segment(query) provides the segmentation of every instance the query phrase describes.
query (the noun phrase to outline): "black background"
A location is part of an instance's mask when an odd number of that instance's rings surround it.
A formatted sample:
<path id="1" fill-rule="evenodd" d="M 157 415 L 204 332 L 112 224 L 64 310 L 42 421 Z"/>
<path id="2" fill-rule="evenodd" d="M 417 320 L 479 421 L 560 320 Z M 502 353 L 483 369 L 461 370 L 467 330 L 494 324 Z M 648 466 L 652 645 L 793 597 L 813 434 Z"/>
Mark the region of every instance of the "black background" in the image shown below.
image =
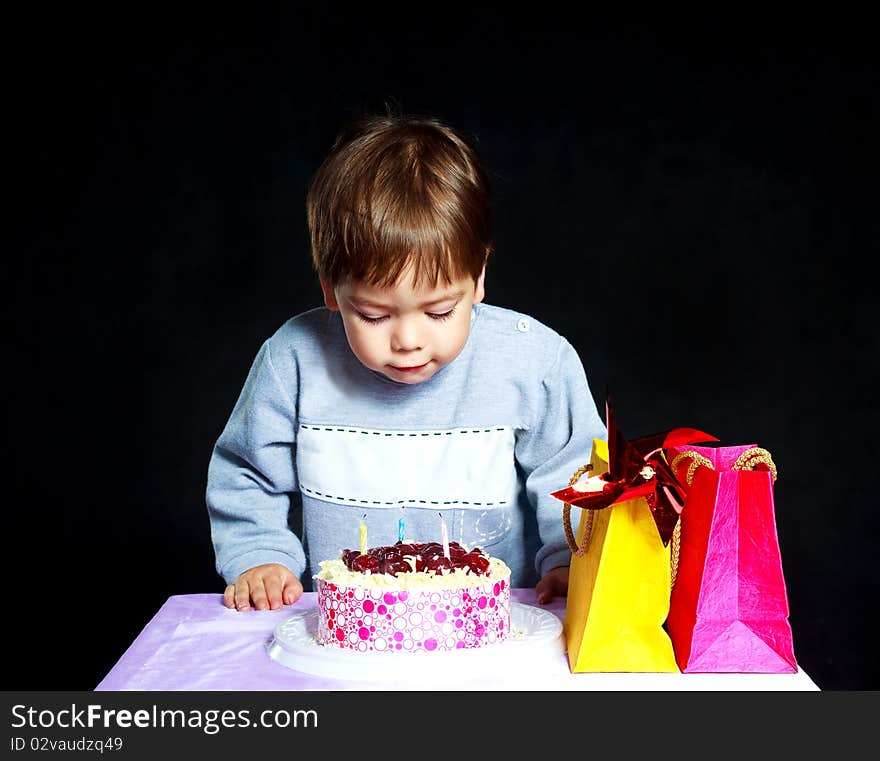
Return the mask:
<path id="1" fill-rule="evenodd" d="M 12 298 L 5 302 L 12 354 L 5 374 L 8 426 L 5 463 L 14 485 L 4 510 L 5 599 L 19 653 L 4 669 L 3 689 L 93 689 L 170 595 L 220 591 L 203 497 L 208 459 L 260 343 L 289 316 L 321 303 L 309 261 L 305 206 L 308 183 L 345 120 L 385 108 L 444 119 L 475 138 L 491 175 L 496 235 L 487 277 L 487 302 L 532 314 L 569 338 L 583 360 L 600 411 L 608 385 L 623 432 L 633 437 L 680 425 L 709 430 L 727 444 L 756 443 L 770 450 L 781 473 L 776 488 L 777 521 L 798 661 L 822 689 L 878 689 L 880 680 L 873 630 L 877 593 L 878 333 L 876 319 L 878 60 L 866 19 L 706 17 L 612 26 L 566 15 L 436 7 L 415 12 L 322 10 L 292 5 L 259 13 L 167 12 L 146 5 L 120 12 L 51 9 L 8 19 L 5 73 L 10 241 L 4 257 Z"/>

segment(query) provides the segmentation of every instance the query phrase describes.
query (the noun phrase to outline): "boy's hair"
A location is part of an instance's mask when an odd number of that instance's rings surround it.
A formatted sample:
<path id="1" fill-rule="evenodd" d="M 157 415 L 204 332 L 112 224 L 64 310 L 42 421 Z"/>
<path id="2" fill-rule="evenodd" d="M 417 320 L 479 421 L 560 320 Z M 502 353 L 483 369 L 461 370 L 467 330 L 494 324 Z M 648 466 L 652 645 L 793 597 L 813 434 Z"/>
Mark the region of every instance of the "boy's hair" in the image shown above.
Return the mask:
<path id="1" fill-rule="evenodd" d="M 306 200 L 313 264 L 321 279 L 332 286 L 350 279 L 382 287 L 393 285 L 410 264 L 416 286 L 423 280 L 433 285 L 471 275 L 476 282 L 484 266 L 492 245 L 492 227 L 488 178 L 474 145 L 460 132 L 433 118 L 373 115 L 362 118 L 340 132 L 330 153 L 313 177 Z"/>

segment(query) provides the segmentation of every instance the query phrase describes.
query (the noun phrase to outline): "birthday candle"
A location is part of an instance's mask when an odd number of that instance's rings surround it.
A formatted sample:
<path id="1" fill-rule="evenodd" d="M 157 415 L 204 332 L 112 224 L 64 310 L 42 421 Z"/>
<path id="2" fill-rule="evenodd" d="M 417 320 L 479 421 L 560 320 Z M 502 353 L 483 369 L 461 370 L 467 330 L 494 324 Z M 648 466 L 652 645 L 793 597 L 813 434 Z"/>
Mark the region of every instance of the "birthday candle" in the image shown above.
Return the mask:
<path id="1" fill-rule="evenodd" d="M 399 520 L 398 529 L 398 541 L 403 542 L 404 540 L 404 520 L 402 516 Z"/>
<path id="2" fill-rule="evenodd" d="M 366 549 L 367 529 L 365 524 L 362 519 L 360 526 L 360 552 L 362 555 L 366 554 Z M 364 519 L 366 516 L 364 514 Z"/>
<path id="3" fill-rule="evenodd" d="M 450 558 L 449 544 L 448 539 L 447 528 L 445 522 L 442 517 L 442 513 L 440 513 L 441 523 L 441 537 L 443 548 L 443 553 L 446 558 Z"/>

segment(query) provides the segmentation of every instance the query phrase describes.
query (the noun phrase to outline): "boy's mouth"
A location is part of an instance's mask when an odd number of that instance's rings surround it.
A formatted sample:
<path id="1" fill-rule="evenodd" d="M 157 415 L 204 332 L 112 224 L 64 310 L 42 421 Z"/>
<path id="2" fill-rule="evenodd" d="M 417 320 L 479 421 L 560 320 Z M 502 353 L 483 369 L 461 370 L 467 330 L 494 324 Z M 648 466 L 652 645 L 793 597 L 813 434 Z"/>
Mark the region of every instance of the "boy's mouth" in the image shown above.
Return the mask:
<path id="1" fill-rule="evenodd" d="M 402 367 L 392 365 L 391 367 L 395 370 L 399 372 L 408 373 L 414 373 L 424 369 L 428 366 L 429 362 L 422 364 L 423 365 Z"/>

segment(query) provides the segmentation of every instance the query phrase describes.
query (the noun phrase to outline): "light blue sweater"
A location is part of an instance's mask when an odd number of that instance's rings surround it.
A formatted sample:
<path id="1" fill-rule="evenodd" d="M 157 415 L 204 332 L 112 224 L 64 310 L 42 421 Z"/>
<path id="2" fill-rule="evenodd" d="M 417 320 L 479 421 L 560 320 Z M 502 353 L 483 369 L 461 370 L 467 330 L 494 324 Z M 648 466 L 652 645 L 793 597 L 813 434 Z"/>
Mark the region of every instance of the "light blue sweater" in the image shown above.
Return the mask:
<path id="1" fill-rule="evenodd" d="M 501 558 L 511 567 L 513 586 L 532 586 L 546 571 L 570 562 L 562 525 L 562 504 L 548 494 L 567 485 L 572 472 L 589 460 L 592 438 L 605 438 L 606 432 L 589 389 L 581 361 L 569 342 L 533 317 L 480 303 L 473 309 L 470 334 L 461 354 L 425 382 L 403 385 L 363 366 L 349 349 L 340 315 L 321 307 L 291 318 L 260 348 L 235 407 L 215 447 L 209 464 L 206 495 L 218 573 L 230 584 L 246 569 L 269 562 L 282 563 L 298 576 L 317 573 L 320 560 L 336 558 L 344 548 L 359 549 L 361 520 L 367 526 L 368 547 L 395 543 L 402 517 L 407 541 L 441 541 L 441 515 L 451 540 Z M 302 495 L 304 542 L 289 529 L 288 513 L 293 492 Z"/>

